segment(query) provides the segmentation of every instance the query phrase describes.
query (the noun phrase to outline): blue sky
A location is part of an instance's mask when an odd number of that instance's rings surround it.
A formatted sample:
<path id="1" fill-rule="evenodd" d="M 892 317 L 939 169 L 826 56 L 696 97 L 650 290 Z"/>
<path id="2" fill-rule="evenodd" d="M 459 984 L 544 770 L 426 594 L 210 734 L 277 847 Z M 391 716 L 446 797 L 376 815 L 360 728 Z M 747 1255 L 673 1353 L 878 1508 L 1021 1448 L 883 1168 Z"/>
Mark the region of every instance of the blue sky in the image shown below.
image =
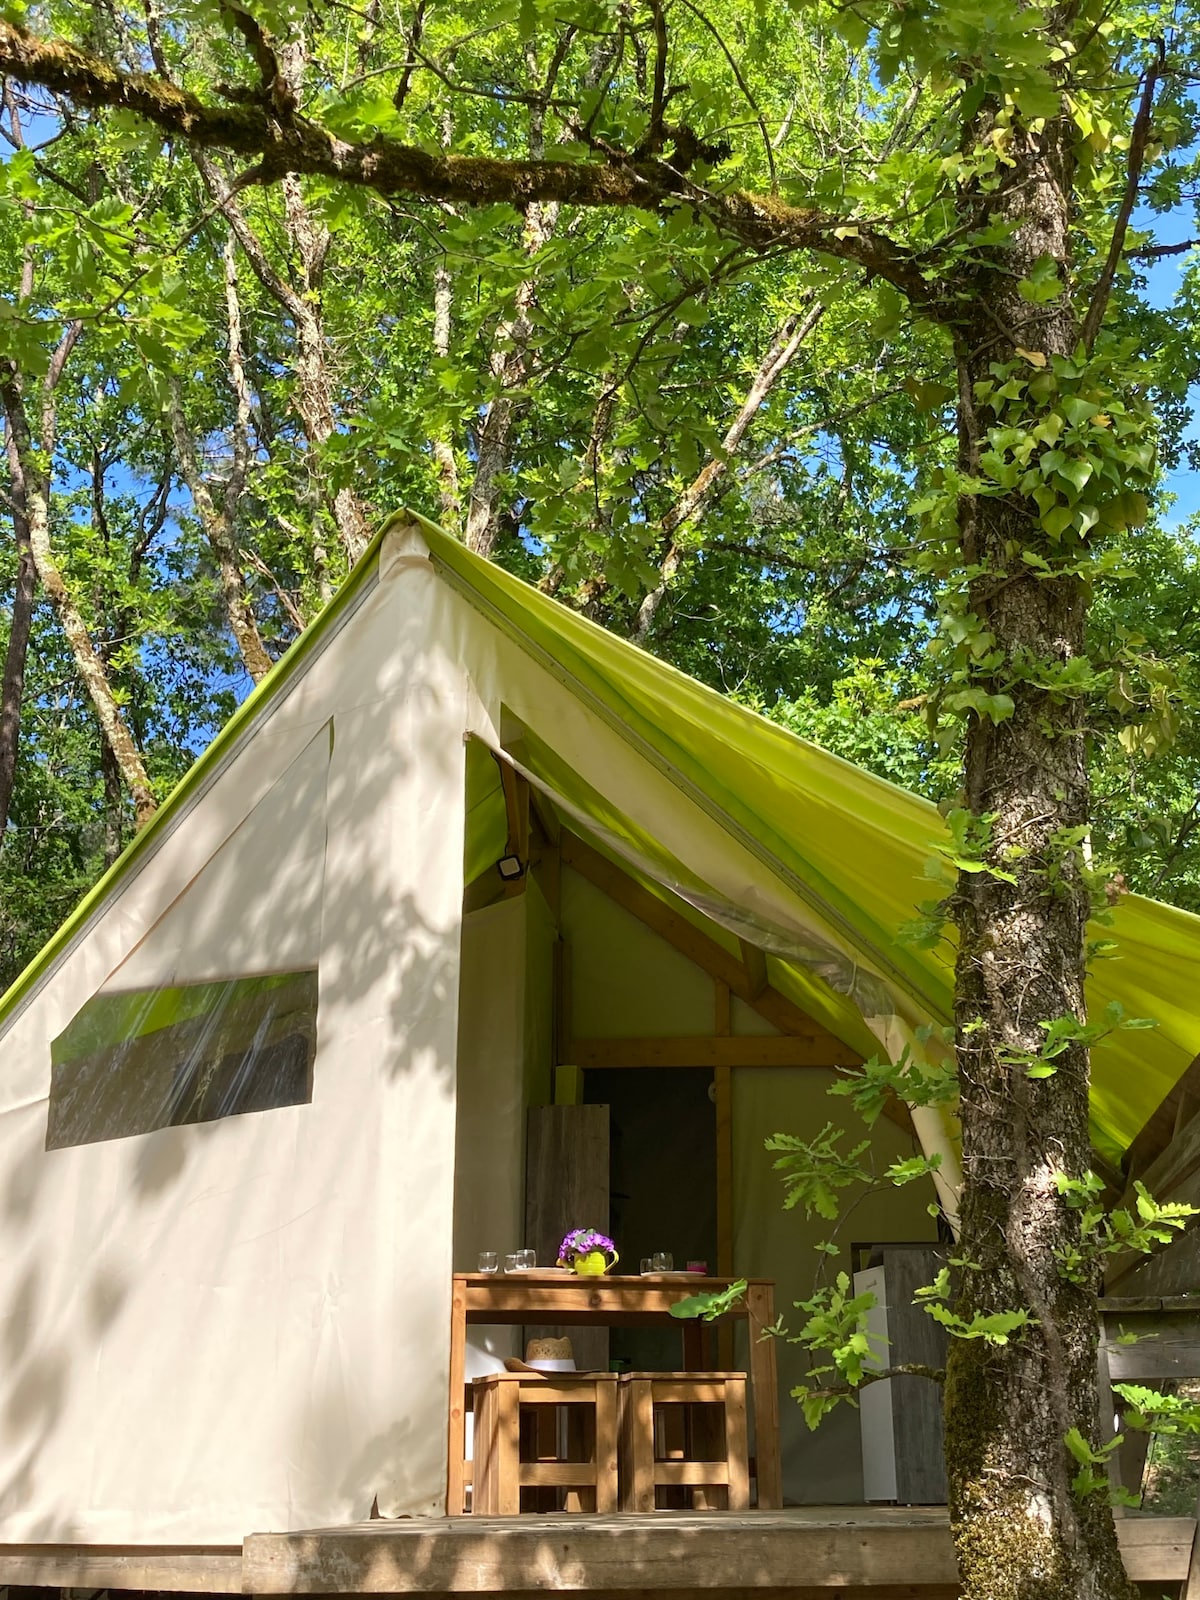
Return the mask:
<path id="1" fill-rule="evenodd" d="M 1164 310 L 1173 304 L 1181 288 L 1188 264 L 1195 260 L 1192 252 L 1161 259 L 1143 268 L 1147 282 L 1147 297 L 1152 305 Z M 1198 231 L 1195 218 L 1184 207 L 1170 214 L 1157 216 L 1145 209 L 1134 215 L 1134 227 L 1152 233 L 1156 244 L 1170 244 L 1194 238 Z M 1165 487 L 1177 498 L 1167 517 L 1168 524 L 1182 522 L 1200 510 L 1200 476 L 1182 462 L 1179 467 L 1165 476 Z M 1193 386 L 1189 397 L 1194 411 L 1200 407 L 1200 386 Z M 1189 438 L 1200 438 L 1200 427 L 1194 419 L 1189 430 Z"/>

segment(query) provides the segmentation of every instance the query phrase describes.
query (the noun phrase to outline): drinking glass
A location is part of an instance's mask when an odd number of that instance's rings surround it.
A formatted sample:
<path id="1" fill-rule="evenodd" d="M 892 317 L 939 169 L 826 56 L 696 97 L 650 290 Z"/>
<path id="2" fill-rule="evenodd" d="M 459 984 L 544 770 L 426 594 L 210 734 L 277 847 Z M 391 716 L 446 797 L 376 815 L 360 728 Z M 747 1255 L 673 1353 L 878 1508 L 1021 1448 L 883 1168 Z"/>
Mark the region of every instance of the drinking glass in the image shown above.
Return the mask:
<path id="1" fill-rule="evenodd" d="M 640 1274 L 645 1275 L 650 1274 L 654 1269 L 653 1257 L 648 1256 L 640 1259 Z"/>
<path id="2" fill-rule="evenodd" d="M 518 1268 L 522 1270 L 532 1270 L 536 1265 L 536 1252 L 529 1248 L 523 1248 L 517 1252 L 517 1260 Z"/>
<path id="3" fill-rule="evenodd" d="M 652 1258 L 652 1271 L 657 1272 L 669 1272 L 673 1270 L 673 1255 L 668 1252 L 656 1252 Z"/>
<path id="4" fill-rule="evenodd" d="M 517 1252 L 505 1254 L 504 1261 L 504 1269 L 505 1273 L 514 1273 L 519 1270 L 519 1256 Z"/>
<path id="5" fill-rule="evenodd" d="M 492 1251 L 480 1252 L 478 1259 L 478 1269 L 480 1273 L 491 1274 L 497 1273 L 499 1265 L 498 1253 Z"/>

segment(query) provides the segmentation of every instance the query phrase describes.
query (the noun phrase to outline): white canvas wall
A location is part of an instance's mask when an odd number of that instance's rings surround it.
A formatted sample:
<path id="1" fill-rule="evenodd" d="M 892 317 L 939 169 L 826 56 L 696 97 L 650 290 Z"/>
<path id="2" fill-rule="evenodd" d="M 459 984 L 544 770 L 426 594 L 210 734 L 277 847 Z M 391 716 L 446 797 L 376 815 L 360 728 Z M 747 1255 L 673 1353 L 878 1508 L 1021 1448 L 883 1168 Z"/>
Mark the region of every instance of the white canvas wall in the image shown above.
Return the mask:
<path id="1" fill-rule="evenodd" d="M 235 1543 L 250 1531 L 322 1525 L 367 1515 L 375 1495 L 384 1514 L 438 1512 L 444 1492 L 447 1334 L 462 837 L 464 674 L 438 641 L 443 590 L 423 564 L 396 567 L 194 806 L 163 839 L 0 1040 L 0 1535 L 6 1542 Z M 320 1003 L 312 1104 L 49 1152 L 44 1149 L 51 1040 L 105 982 L 171 976 L 197 979 L 292 961 L 316 929 Z M 295 927 L 296 896 L 317 870 L 314 840 L 324 847 L 320 914 Z M 294 785 L 238 826 L 304 752 Z"/>
<path id="2" fill-rule="evenodd" d="M 572 870 L 564 870 L 562 877 L 562 926 L 571 950 L 573 1032 L 578 1038 L 655 1037 L 711 1033 L 714 1015 L 713 980 L 604 893 Z"/>
<path id="3" fill-rule="evenodd" d="M 480 1250 L 491 1249 L 502 1255 L 523 1246 L 524 1193 L 527 919 L 526 896 L 519 896 L 475 911 L 464 918 L 462 934 L 462 980 L 459 999 L 458 1080 L 454 1208 L 454 1270 L 475 1271 Z"/>

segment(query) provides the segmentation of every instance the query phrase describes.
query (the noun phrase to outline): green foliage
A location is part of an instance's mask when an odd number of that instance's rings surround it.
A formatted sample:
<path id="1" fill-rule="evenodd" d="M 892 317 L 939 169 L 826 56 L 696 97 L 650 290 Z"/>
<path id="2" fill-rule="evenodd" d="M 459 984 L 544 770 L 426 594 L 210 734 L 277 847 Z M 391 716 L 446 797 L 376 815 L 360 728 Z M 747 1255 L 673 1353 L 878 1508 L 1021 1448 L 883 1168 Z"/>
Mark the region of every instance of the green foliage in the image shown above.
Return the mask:
<path id="1" fill-rule="evenodd" d="M 877 1055 L 863 1062 L 860 1067 L 843 1069 L 828 1091 L 832 1095 L 850 1099 L 868 1127 L 873 1127 L 891 1096 L 911 1106 L 950 1105 L 956 1099 L 958 1091 L 957 1076 L 950 1062 L 935 1063 L 923 1060 L 905 1047 L 895 1064 Z"/>
<path id="2" fill-rule="evenodd" d="M 1128 1427 L 1161 1435 L 1176 1436 L 1200 1433 L 1200 1403 L 1183 1395 L 1162 1393 L 1139 1384 L 1113 1384 L 1114 1391 L 1124 1403 L 1123 1420 Z"/>
<path id="3" fill-rule="evenodd" d="M 682 1320 L 702 1319 L 710 1322 L 738 1306 L 745 1295 L 747 1284 L 746 1279 L 736 1279 L 721 1289 L 701 1292 L 684 1298 L 672 1304 L 668 1311 L 670 1315 Z"/>
<path id="4" fill-rule="evenodd" d="M 1007 1345 L 1014 1334 L 1036 1322 L 1027 1310 L 1021 1309 L 990 1313 L 975 1312 L 969 1319 L 960 1316 L 934 1298 L 922 1305 L 928 1314 L 954 1337 L 969 1340 L 981 1339 L 995 1346 Z"/>
<path id="5" fill-rule="evenodd" d="M 953 795 L 955 740 L 923 715 L 1007 720 L 1016 683 L 1096 706 L 1097 840 L 1111 841 L 1131 885 L 1193 898 L 1198 880 L 1188 594 L 1195 568 L 1186 543 L 1152 523 L 1131 539 L 1154 495 L 1150 402 L 1166 459 L 1182 450 L 1194 341 L 1189 268 L 1177 313 L 1147 307 L 1135 263 L 1121 267 L 1113 322 L 1091 356 L 997 363 L 977 399 L 990 413 L 985 492 L 1044 491 L 1043 527 L 1058 553 L 1027 546 L 1012 558 L 1048 575 L 1115 557 L 1137 577 L 1127 595 L 1101 582 L 1092 665 L 1025 658 L 992 663 L 987 631 L 946 591 L 939 652 L 921 659 L 944 573 L 944 518 L 959 487 L 947 422 L 956 391 L 949 338 L 912 314 L 895 287 L 826 256 L 741 252 L 690 210 L 573 214 L 529 256 L 517 215 L 493 206 L 433 214 L 313 177 L 302 184 L 311 219 L 328 233 L 318 289 L 335 427 L 323 444 L 306 438 L 296 419 L 297 329 L 238 255 L 253 415 L 250 483 L 236 530 L 250 601 L 273 654 L 313 610 L 346 568 L 327 510 L 311 492 L 312 474 L 363 495 L 372 516 L 402 500 L 440 516 L 440 486 L 430 438 L 446 438 L 468 485 L 483 407 L 504 385 L 497 362 L 521 285 L 529 285 L 533 364 L 521 383 L 498 509 L 499 558 L 621 630 L 658 577 L 663 519 L 704 466 L 724 460 L 724 437 L 783 318 L 819 307 L 822 317 L 755 414 L 717 493 L 677 534 L 682 561 L 647 636 L 658 653 L 832 749 L 938 801 Z M 1100 90 L 1093 60 L 1064 101 L 1056 84 L 1065 67 L 1044 9 L 1015 25 L 958 4 L 903 18 L 864 0 L 826 22 L 724 0 L 704 13 L 671 10 L 671 122 L 728 148 L 692 175 L 714 189 L 779 190 L 804 204 L 879 217 L 945 276 L 1003 237 L 960 228 L 960 196 L 999 181 L 1021 116 L 1065 102 L 1080 134 L 1080 281 L 1120 194 L 1124 107 L 1159 18 L 1131 29 L 1080 19 L 1090 52 L 1113 51 L 1117 88 Z M 163 466 L 162 408 L 172 376 L 218 486 L 228 466 L 232 421 L 219 255 L 224 228 L 187 155 L 123 111 L 78 118 L 41 152 L 9 150 L 0 164 L 0 222 L 10 274 L 0 296 L 5 346 L 29 376 L 44 374 L 65 319 L 78 313 L 84 333 L 66 372 L 65 408 L 109 396 L 100 447 L 138 507 L 148 504 Z M 351 19 L 318 6 L 306 15 L 305 113 L 344 133 L 383 134 L 461 153 L 520 153 L 533 137 L 529 94 L 556 60 L 557 82 L 542 134 L 549 154 L 574 162 L 647 135 L 649 13 L 526 5 L 426 14 L 417 61 L 397 96 L 409 51 L 404 12 Z M 235 664 L 211 569 L 176 478 L 133 599 L 139 632 L 120 662 L 151 718 L 173 726 L 172 697 L 193 725 L 159 773 L 165 784 L 248 684 Z M 225 10 L 166 6 L 161 44 L 172 72 L 201 96 L 220 83 L 249 93 L 257 72 Z M 1172 82 L 1161 94 L 1146 192 L 1164 209 L 1188 192 L 1194 115 Z M 98 15 L 51 3 L 37 24 L 148 64 L 147 22 L 137 7 Z M 297 254 L 275 192 L 246 188 L 238 200 L 273 269 L 294 285 Z M 110 612 L 126 601 L 81 497 L 75 581 Z M 89 440 L 64 431 L 55 448 L 59 487 L 91 475 Z M 1059 265 L 1044 256 L 1020 286 L 1031 308 L 1052 307 L 1064 284 Z M 448 274 L 452 333 L 446 354 L 432 347 L 437 272 Z M 24 313 L 13 297 L 23 249 L 33 250 L 37 292 Z M 993 138 L 971 149 L 963 129 L 997 95 Z M 26 119 L 32 141 L 59 130 L 43 109 Z M 289 7 L 268 7 L 282 37 L 297 24 Z M 96 765 L 78 794 L 102 792 Z"/>
<path id="6" fill-rule="evenodd" d="M 810 1219 L 814 1213 L 832 1221 L 838 1214 L 837 1192 L 851 1185 L 868 1182 L 871 1175 L 860 1159 L 870 1147 L 870 1140 L 864 1140 L 844 1150 L 838 1147 L 846 1135 L 828 1122 L 812 1140 L 807 1141 L 793 1135 L 778 1133 L 765 1140 L 766 1150 L 783 1152 L 773 1163 L 773 1169 L 783 1175 L 785 1210 L 803 1206 L 805 1217 Z"/>
<path id="7" fill-rule="evenodd" d="M 1126 1206 L 1107 1211 L 1098 1201 L 1104 1189 L 1103 1181 L 1091 1172 L 1077 1180 L 1059 1171 L 1055 1176 L 1055 1187 L 1070 1208 L 1080 1213 L 1079 1241 L 1058 1253 L 1060 1271 L 1070 1282 L 1093 1283 L 1096 1264 L 1111 1256 L 1127 1253 L 1149 1254 L 1176 1238 L 1199 1209 L 1183 1202 L 1156 1202 L 1141 1181 L 1134 1181 L 1135 1206 L 1132 1212 Z"/>
<path id="8" fill-rule="evenodd" d="M 878 1358 L 879 1351 L 873 1351 L 866 1329 L 866 1315 L 876 1302 L 873 1294 L 854 1295 L 849 1275 L 841 1271 L 833 1284 L 819 1289 L 796 1307 L 806 1315 L 803 1324 L 787 1338 L 811 1353 L 830 1358 L 810 1367 L 804 1383 L 792 1390 L 792 1396 L 801 1403 L 808 1427 L 815 1428 L 826 1414 L 861 1385 L 869 1365 Z M 841 1387 L 831 1390 L 820 1381 L 834 1374 L 841 1380 Z"/>
<path id="9" fill-rule="evenodd" d="M 1072 1480 L 1072 1487 L 1077 1497 L 1083 1499 L 1091 1495 L 1104 1494 L 1112 1504 L 1137 1508 L 1140 1499 L 1120 1486 L 1111 1484 L 1108 1474 L 1109 1461 L 1123 1442 L 1123 1435 L 1118 1435 L 1097 1449 L 1090 1445 L 1078 1428 L 1070 1428 L 1064 1436 L 1066 1448 L 1079 1466 Z"/>
<path id="10" fill-rule="evenodd" d="M 1036 1049 L 1025 1049 L 1014 1046 L 1000 1046 L 999 1055 L 1007 1065 L 1023 1068 L 1028 1077 L 1038 1079 L 1052 1077 L 1058 1070 L 1060 1059 L 1071 1047 L 1092 1045 L 1101 1041 L 1116 1029 L 1144 1029 L 1156 1026 L 1154 1019 L 1126 1017 L 1121 1002 L 1113 1001 L 1106 1006 L 1102 1019 L 1093 1023 L 1081 1023 L 1073 1016 L 1067 1015 L 1037 1023 L 1045 1038 Z"/>

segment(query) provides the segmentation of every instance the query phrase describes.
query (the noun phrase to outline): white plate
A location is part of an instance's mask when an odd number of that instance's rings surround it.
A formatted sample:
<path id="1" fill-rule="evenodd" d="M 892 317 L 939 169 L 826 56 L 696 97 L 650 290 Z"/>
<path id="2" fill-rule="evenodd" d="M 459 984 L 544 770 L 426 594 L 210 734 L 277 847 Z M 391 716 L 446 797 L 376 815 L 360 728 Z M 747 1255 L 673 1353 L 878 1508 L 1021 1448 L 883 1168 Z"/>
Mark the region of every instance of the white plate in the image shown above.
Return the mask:
<path id="1" fill-rule="evenodd" d="M 644 1280 L 655 1281 L 704 1281 L 704 1275 L 685 1271 L 647 1273 L 638 1275 Z"/>

